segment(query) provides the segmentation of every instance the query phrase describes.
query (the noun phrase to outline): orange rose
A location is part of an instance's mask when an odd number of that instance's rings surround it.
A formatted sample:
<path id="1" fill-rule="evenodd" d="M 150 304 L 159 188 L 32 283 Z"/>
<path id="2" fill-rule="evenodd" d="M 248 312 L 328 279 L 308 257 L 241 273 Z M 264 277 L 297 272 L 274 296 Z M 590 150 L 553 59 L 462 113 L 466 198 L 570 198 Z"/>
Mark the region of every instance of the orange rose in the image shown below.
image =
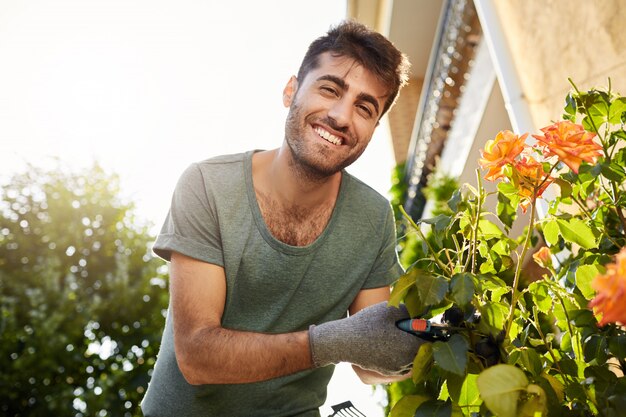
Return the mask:
<path id="1" fill-rule="evenodd" d="M 567 121 L 562 121 L 540 129 L 545 136 L 537 135 L 532 136 L 539 141 L 546 152 L 546 156 L 557 156 L 560 161 L 564 163 L 577 174 L 582 160 L 593 164 L 601 154 L 602 146 L 593 141 L 596 134 L 587 131 L 580 125 Z"/>
<path id="2" fill-rule="evenodd" d="M 550 268 L 552 265 L 552 259 L 550 251 L 548 247 L 544 246 L 532 255 L 533 258 L 536 263 L 540 266 L 544 268 Z"/>
<path id="3" fill-rule="evenodd" d="M 498 179 L 502 176 L 501 170 L 504 165 L 513 163 L 516 157 L 521 153 L 525 146 L 525 140 L 528 134 L 525 134 L 519 137 L 510 131 L 506 130 L 498 133 L 495 139 L 487 141 L 485 147 L 481 152 L 482 158 L 479 159 L 479 163 L 482 169 L 490 169 L 484 178 L 491 181 Z"/>
<path id="4" fill-rule="evenodd" d="M 614 323 L 626 324 L 626 246 L 616 256 L 614 263 L 607 265 L 607 271 L 604 275 L 600 275 L 595 278 L 592 283 L 592 288 L 596 291 L 596 295 L 593 300 L 589 303 L 589 307 L 594 309 L 594 312 L 602 314 L 602 318 L 599 322 L 600 326 L 613 322 Z"/>
<path id="5" fill-rule="evenodd" d="M 517 161 L 513 161 L 514 174 L 517 180 L 519 188 L 519 195 L 521 198 L 520 206 L 525 213 L 533 198 L 539 198 L 554 179 L 544 172 L 542 164 L 536 161 L 530 156 L 526 156 Z"/>

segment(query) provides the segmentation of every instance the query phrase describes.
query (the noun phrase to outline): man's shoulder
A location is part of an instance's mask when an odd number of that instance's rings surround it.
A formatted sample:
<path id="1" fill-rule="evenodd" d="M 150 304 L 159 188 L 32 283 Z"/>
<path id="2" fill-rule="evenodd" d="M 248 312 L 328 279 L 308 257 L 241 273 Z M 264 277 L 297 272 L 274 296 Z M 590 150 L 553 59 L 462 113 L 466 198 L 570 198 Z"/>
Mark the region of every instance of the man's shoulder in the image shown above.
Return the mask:
<path id="1" fill-rule="evenodd" d="M 249 151 L 244 153 L 240 153 L 215 156 L 202 160 L 191 163 L 183 172 L 179 180 L 179 185 L 185 185 L 195 187 L 199 186 L 222 185 L 229 186 L 242 182 L 245 175 L 245 166 L 246 160 L 250 155 Z"/>
<path id="2" fill-rule="evenodd" d="M 230 177 L 235 180 L 235 177 L 240 178 L 244 175 L 246 164 L 249 158 L 251 158 L 252 151 L 246 152 L 215 156 L 202 160 L 190 164 L 187 170 L 196 171 L 198 175 L 205 178 L 205 180 L 209 177 L 217 177 L 224 181 Z"/>
<path id="3" fill-rule="evenodd" d="M 366 204 L 366 207 L 371 207 L 375 209 L 380 209 L 381 206 L 390 207 L 390 201 L 373 188 L 350 173 L 344 171 L 344 175 L 346 175 L 347 190 L 349 198 L 352 200 L 356 200 L 357 204 Z"/>
<path id="4" fill-rule="evenodd" d="M 193 163 L 199 167 L 205 166 L 220 165 L 238 163 L 242 163 L 249 156 L 250 152 L 244 152 L 240 153 L 237 153 L 215 156 Z"/>

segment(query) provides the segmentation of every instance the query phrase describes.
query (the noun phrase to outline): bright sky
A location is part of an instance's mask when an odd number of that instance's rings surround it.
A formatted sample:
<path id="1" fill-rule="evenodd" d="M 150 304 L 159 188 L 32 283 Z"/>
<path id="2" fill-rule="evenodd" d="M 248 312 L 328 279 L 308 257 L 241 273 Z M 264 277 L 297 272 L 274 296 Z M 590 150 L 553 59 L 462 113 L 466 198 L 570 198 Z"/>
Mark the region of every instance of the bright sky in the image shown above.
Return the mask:
<path id="1" fill-rule="evenodd" d="M 59 156 L 63 164 L 69 167 L 88 165 L 96 159 L 108 170 L 121 174 L 124 192 L 138 204 L 139 215 L 160 226 L 167 211 L 171 194 L 180 173 L 192 162 L 220 154 L 243 151 L 254 148 L 269 149 L 281 146 L 286 111 L 282 104 L 282 90 L 289 77 L 296 72 L 308 44 L 345 16 L 345 0 L 202 1 L 198 0 L 100 0 L 0 0 L 0 177 L 23 168 L 25 162 L 50 163 L 50 156 Z M 390 172 L 393 165 L 386 124 L 382 123 L 365 156 L 349 170 L 385 195 L 388 188 Z"/>
<path id="2" fill-rule="evenodd" d="M 168 209 L 171 193 L 180 174 L 192 162 L 220 154 L 278 147 L 282 141 L 286 110 L 282 105 L 282 90 L 289 77 L 296 72 L 308 44 L 346 16 L 345 0 L 202 1 L 198 0 L 0 0 L 0 180 L 24 168 L 26 162 L 52 167 L 52 157 L 59 157 L 63 167 L 77 168 L 97 161 L 109 171 L 120 174 L 124 194 L 137 203 L 139 216 L 159 227 Z M 348 170 L 385 195 L 393 165 L 387 123 L 383 122 L 365 154 Z M 353 394 L 341 392 L 342 382 L 331 389 L 331 404 L 355 398 Z M 380 413 L 361 403 L 359 409 L 373 417 Z"/>

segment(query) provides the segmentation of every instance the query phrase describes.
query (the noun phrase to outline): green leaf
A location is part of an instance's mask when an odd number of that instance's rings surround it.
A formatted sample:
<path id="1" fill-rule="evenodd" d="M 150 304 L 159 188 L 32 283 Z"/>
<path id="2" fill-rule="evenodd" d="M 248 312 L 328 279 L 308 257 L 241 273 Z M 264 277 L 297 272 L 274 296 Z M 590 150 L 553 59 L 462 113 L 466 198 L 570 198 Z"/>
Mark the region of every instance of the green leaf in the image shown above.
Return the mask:
<path id="1" fill-rule="evenodd" d="M 492 275 L 480 275 L 478 281 L 479 287 L 477 292 L 482 292 L 491 291 L 491 301 L 498 302 L 503 294 L 508 293 L 511 289 L 503 280 L 496 276 Z"/>
<path id="2" fill-rule="evenodd" d="M 591 228 L 583 221 L 577 218 L 573 218 L 568 221 L 557 217 L 556 221 L 563 238 L 567 241 L 575 243 L 586 249 L 592 249 L 598 247 L 599 240 L 594 234 Z"/>
<path id="3" fill-rule="evenodd" d="M 500 255 L 504 255 L 509 256 L 513 251 L 517 245 L 513 240 L 507 238 L 501 237 L 503 238 L 498 239 L 496 243 L 489 248 L 494 252 Z"/>
<path id="4" fill-rule="evenodd" d="M 532 283 L 527 287 L 532 297 L 534 302 L 539 310 L 543 313 L 548 313 L 552 308 L 554 301 L 550 293 L 549 286 L 545 281 L 541 280 Z"/>
<path id="5" fill-rule="evenodd" d="M 399 400 L 392 409 L 388 417 L 413 417 L 418 407 L 425 402 L 430 400 L 430 398 L 422 395 L 406 395 Z"/>
<path id="6" fill-rule="evenodd" d="M 584 377 L 592 380 L 594 385 L 597 397 L 603 397 L 610 392 L 614 392 L 615 386 L 618 381 L 616 374 L 604 366 L 591 365 L 586 367 L 584 371 Z"/>
<path id="7" fill-rule="evenodd" d="M 419 275 L 420 271 L 419 269 L 411 269 L 400 277 L 393 286 L 393 287 L 388 304 L 392 306 L 398 307 L 403 300 L 409 289 L 415 285 L 416 281 L 416 277 Z"/>
<path id="8" fill-rule="evenodd" d="M 614 337 L 609 338 L 609 350 L 613 356 L 622 358 L 626 358 L 626 335 L 619 335 Z"/>
<path id="9" fill-rule="evenodd" d="M 443 300 L 448 290 L 448 283 L 445 278 L 428 274 L 426 274 L 417 278 L 416 284 L 420 299 L 427 305 L 437 305 Z"/>
<path id="10" fill-rule="evenodd" d="M 511 365 L 515 365 L 520 361 L 521 355 L 521 350 L 518 348 L 516 348 L 510 352 L 507 359 L 507 363 Z"/>
<path id="11" fill-rule="evenodd" d="M 415 358 L 413 362 L 412 375 L 412 381 L 416 384 L 426 379 L 431 368 L 433 363 L 433 350 L 432 343 L 427 342 L 421 345 Z"/>
<path id="12" fill-rule="evenodd" d="M 494 238 L 498 238 L 503 236 L 503 233 L 497 225 L 490 221 L 485 219 L 480 219 L 478 226 L 478 234 L 479 238 L 487 240 Z"/>
<path id="13" fill-rule="evenodd" d="M 451 398 L 450 397 L 448 386 L 451 380 L 449 377 L 445 380 L 444 380 L 441 386 L 437 399 L 442 401 L 446 401 Z M 451 375 L 455 375 L 453 374 L 448 374 Z"/>
<path id="14" fill-rule="evenodd" d="M 429 312 L 432 317 L 439 316 L 437 315 L 442 314 L 451 307 L 452 307 L 453 303 L 451 302 L 444 302 L 435 307 L 432 308 Z"/>
<path id="15" fill-rule="evenodd" d="M 595 292 L 591 286 L 591 283 L 595 277 L 599 275 L 605 269 L 601 265 L 591 264 L 589 265 L 583 265 L 578 267 L 575 274 L 576 280 L 576 285 L 581 292 L 585 298 L 590 299 L 594 297 Z"/>
<path id="16" fill-rule="evenodd" d="M 517 403 L 521 393 L 528 385 L 528 380 L 524 372 L 515 366 L 503 364 L 498 364 L 483 371 L 477 378 L 477 384 L 480 394 L 488 409 L 493 413 L 499 417 L 516 417 L 517 411 Z"/>
<path id="17" fill-rule="evenodd" d="M 459 189 L 453 193 L 453 194 L 451 198 L 447 201 L 447 204 L 453 212 L 457 212 L 459 204 L 462 200 L 462 195 Z"/>
<path id="18" fill-rule="evenodd" d="M 494 336 L 496 336 L 504 329 L 505 319 L 508 313 L 508 309 L 504 304 L 497 302 L 486 302 L 484 305 L 480 306 L 479 310 L 481 314 L 481 319 L 479 323 L 479 329 Z"/>
<path id="19" fill-rule="evenodd" d="M 556 220 L 551 220 L 543 223 L 543 229 L 544 237 L 547 243 L 551 246 L 558 244 L 559 234 L 559 227 Z"/>
<path id="20" fill-rule="evenodd" d="M 463 383 L 465 379 L 465 375 L 458 375 L 450 373 L 445 373 L 445 380 L 440 391 L 439 399 L 443 400 L 448 398 L 453 400 L 456 404 L 458 402 L 460 395 Z M 441 394 L 441 393 L 445 387 L 446 394 L 444 399 Z"/>
<path id="21" fill-rule="evenodd" d="M 572 399 L 577 399 L 584 403 L 588 399 L 587 393 L 581 384 L 570 384 L 566 386 L 565 391 L 566 396 Z"/>
<path id="22" fill-rule="evenodd" d="M 622 141 L 626 141 L 626 130 L 621 129 L 611 133 L 611 140 L 615 143 L 621 140 Z M 626 148 L 622 148 L 615 154 L 614 161 L 623 165 L 625 161 L 626 157 Z"/>
<path id="23" fill-rule="evenodd" d="M 547 373 L 544 373 L 540 376 L 543 378 L 547 381 L 554 391 L 556 395 L 559 402 L 562 402 L 564 399 L 564 387 L 563 383 L 553 376 Z"/>
<path id="24" fill-rule="evenodd" d="M 538 376 L 542 372 L 543 368 L 542 360 L 536 350 L 527 348 L 520 348 L 520 362 L 524 367 L 528 371 L 534 376 Z"/>
<path id="25" fill-rule="evenodd" d="M 597 103 L 592 106 L 589 110 L 589 116 L 591 119 L 589 122 L 592 131 L 597 133 L 597 129 L 599 129 L 601 125 L 607 121 L 608 111 L 608 107 L 607 103 Z M 593 122 L 593 124 L 590 123 Z"/>
<path id="26" fill-rule="evenodd" d="M 569 310 L 569 316 L 571 321 L 578 327 L 584 327 L 595 326 L 596 322 L 595 316 L 592 311 L 586 308 L 580 309 L 573 309 Z"/>
<path id="27" fill-rule="evenodd" d="M 404 298 L 404 302 L 411 317 L 419 317 L 424 315 L 427 311 L 428 307 L 423 304 L 419 297 L 417 289 L 415 286 L 409 287 L 409 289 Z"/>
<path id="28" fill-rule="evenodd" d="M 568 375 L 575 376 L 575 377 L 579 375 L 578 363 L 574 360 L 568 357 L 565 357 L 559 361 L 559 369 L 564 373 Z"/>
<path id="29" fill-rule="evenodd" d="M 475 289 L 474 285 L 474 281 L 471 274 L 467 273 L 460 273 L 454 275 L 451 280 L 450 284 L 451 294 L 453 299 L 458 305 L 462 306 L 468 304 L 473 298 Z"/>
<path id="30" fill-rule="evenodd" d="M 584 116 L 582 120 L 581 119 L 581 123 L 584 129 L 591 132 L 597 133 L 597 125 L 594 125 L 595 121 L 594 119 L 587 116 Z"/>
<path id="31" fill-rule="evenodd" d="M 604 177 L 612 181 L 619 183 L 623 181 L 626 176 L 626 172 L 623 167 L 615 163 L 609 164 L 605 162 L 601 164 L 601 172 Z"/>
<path id="32" fill-rule="evenodd" d="M 562 333 L 561 337 L 560 346 L 561 350 L 565 352 L 569 352 L 573 350 L 571 336 L 569 331 L 566 331 Z"/>
<path id="33" fill-rule="evenodd" d="M 435 361 L 440 368 L 458 375 L 464 375 L 468 359 L 468 344 L 464 337 L 458 334 L 454 334 L 447 342 L 442 342 L 438 341 L 433 344 L 433 354 Z"/>
<path id="34" fill-rule="evenodd" d="M 547 397 L 545 392 L 539 385 L 531 384 L 527 388 L 527 395 L 525 401 L 522 403 L 517 417 L 533 417 L 546 415 L 547 409 Z"/>
<path id="35" fill-rule="evenodd" d="M 493 260 L 490 258 L 483 262 L 482 262 L 478 271 L 482 274 L 494 274 L 498 272 L 498 271 L 495 267 Z"/>
<path id="36" fill-rule="evenodd" d="M 478 275 L 478 281 L 481 291 L 488 290 L 493 290 L 498 289 L 504 287 L 509 289 L 505 281 L 497 276 L 493 275 Z"/>
<path id="37" fill-rule="evenodd" d="M 564 111 L 566 115 L 573 116 L 574 116 L 575 119 L 576 113 L 576 102 L 574 98 L 572 97 L 572 93 L 569 93 L 566 97 L 566 103 L 564 107 Z"/>
<path id="38" fill-rule="evenodd" d="M 414 417 L 450 417 L 452 413 L 452 404 L 448 401 L 433 400 L 429 400 L 420 405 L 417 409 L 415 413 Z"/>
<path id="39" fill-rule="evenodd" d="M 572 193 L 572 187 L 571 183 L 560 178 L 557 178 L 553 181 L 559 186 L 560 190 L 560 197 L 564 199 L 570 197 Z"/>
<path id="40" fill-rule="evenodd" d="M 498 185 L 498 193 L 497 197 L 498 201 L 496 211 L 498 218 L 509 228 L 511 227 L 517 216 L 517 208 L 519 204 L 519 197 L 517 188 L 512 185 L 511 183 L 501 182 Z"/>
<path id="41" fill-rule="evenodd" d="M 509 292 L 510 292 L 510 287 L 509 287 L 505 285 L 499 288 L 493 289 L 491 292 L 491 301 L 495 302 L 499 302 L 502 298 L 503 295 Z"/>
<path id="42" fill-rule="evenodd" d="M 608 119 L 609 123 L 614 124 L 619 124 L 621 121 L 622 113 L 626 112 L 626 97 L 621 97 L 616 99 L 611 103 L 608 114 Z"/>
<path id="43" fill-rule="evenodd" d="M 513 185 L 512 183 L 508 182 L 499 182 L 497 186 L 499 193 L 503 194 L 509 197 L 517 197 L 519 193 L 519 192 L 518 188 Z"/>
<path id="44" fill-rule="evenodd" d="M 596 334 L 589 337 L 584 344 L 583 349 L 584 357 L 586 362 L 590 362 L 595 360 L 595 363 L 601 365 L 605 363 L 608 357 L 607 352 L 607 343 L 606 338 Z"/>
<path id="45" fill-rule="evenodd" d="M 427 219 L 422 219 L 421 222 L 429 224 L 434 226 L 434 232 L 439 233 L 443 232 L 448 226 L 452 220 L 450 216 L 445 215 L 441 214 L 433 218 Z"/>
<path id="46" fill-rule="evenodd" d="M 465 377 L 452 374 L 447 380 L 449 393 L 453 401 L 468 412 L 478 412 L 480 404 L 482 403 L 476 383 L 478 375 L 476 374 L 467 374 Z"/>

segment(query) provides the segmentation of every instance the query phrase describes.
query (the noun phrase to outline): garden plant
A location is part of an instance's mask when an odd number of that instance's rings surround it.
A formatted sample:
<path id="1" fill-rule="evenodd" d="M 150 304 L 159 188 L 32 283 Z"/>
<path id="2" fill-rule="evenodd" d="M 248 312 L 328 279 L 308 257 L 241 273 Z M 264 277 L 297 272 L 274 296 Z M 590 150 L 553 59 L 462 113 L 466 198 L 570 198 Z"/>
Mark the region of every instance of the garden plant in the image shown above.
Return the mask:
<path id="1" fill-rule="evenodd" d="M 162 262 L 151 254 L 150 246 L 154 238 L 147 225 L 136 216 L 134 206 L 122 198 L 118 176 L 108 173 L 97 164 L 77 172 L 69 172 L 60 166 L 51 170 L 30 166 L 22 173 L 15 173 L 0 190 L 0 416 L 51 416 L 64 417 L 99 416 L 130 417 L 142 415 L 139 408 L 157 355 L 167 302 L 167 275 Z"/>
<path id="2" fill-rule="evenodd" d="M 388 387 L 392 416 L 488 416 L 511 417 L 565 416 L 621 416 L 626 411 L 626 330 L 626 218 L 626 169 L 626 99 L 607 88 L 581 92 L 570 79 L 573 88 L 567 96 L 563 119 L 537 131 L 518 135 L 506 130 L 487 142 L 480 156 L 476 187 L 466 183 L 452 193 L 451 198 L 434 212 L 433 217 L 416 221 L 403 213 L 409 229 L 401 245 L 407 272 L 395 283 L 390 304 L 405 303 L 412 317 L 420 317 L 451 326 L 448 335 L 424 344 L 415 357 L 411 380 Z M 494 182 L 493 193 L 485 190 L 486 182 Z M 512 232 L 521 223 L 524 231 L 516 235 Z"/>

